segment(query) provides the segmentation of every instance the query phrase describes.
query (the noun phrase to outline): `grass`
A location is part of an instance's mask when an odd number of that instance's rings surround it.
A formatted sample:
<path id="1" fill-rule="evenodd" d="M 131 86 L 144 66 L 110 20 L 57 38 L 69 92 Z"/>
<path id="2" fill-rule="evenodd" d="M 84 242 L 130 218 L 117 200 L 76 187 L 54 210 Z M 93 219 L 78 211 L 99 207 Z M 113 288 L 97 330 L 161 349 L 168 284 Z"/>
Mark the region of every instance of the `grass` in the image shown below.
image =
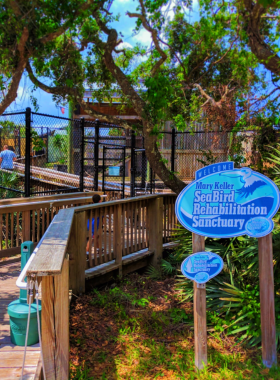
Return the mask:
<path id="1" fill-rule="evenodd" d="M 116 379 L 138 380 L 161 379 L 171 380 L 180 379 L 234 379 L 275 380 L 280 379 L 280 370 L 276 369 L 268 370 L 262 366 L 260 349 L 247 349 L 240 345 L 232 338 L 210 331 L 208 337 L 208 368 L 196 373 L 194 365 L 194 349 L 192 303 L 181 303 L 175 287 L 175 281 L 172 277 L 158 281 L 136 274 L 132 274 L 119 283 L 100 291 L 95 290 L 91 293 L 78 298 L 71 307 L 70 328 L 70 337 L 71 379 L 79 380 Z"/>

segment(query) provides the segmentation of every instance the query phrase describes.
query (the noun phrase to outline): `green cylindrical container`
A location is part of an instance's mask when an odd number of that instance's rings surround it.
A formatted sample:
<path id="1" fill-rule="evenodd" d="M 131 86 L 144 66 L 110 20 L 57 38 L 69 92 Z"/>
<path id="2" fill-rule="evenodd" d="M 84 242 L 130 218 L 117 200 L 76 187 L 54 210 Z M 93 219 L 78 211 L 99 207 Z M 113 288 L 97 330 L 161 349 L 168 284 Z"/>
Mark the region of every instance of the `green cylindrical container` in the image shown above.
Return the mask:
<path id="1" fill-rule="evenodd" d="M 10 326 L 11 340 L 13 344 L 20 346 L 24 346 L 26 337 L 27 326 L 27 322 L 29 306 L 27 303 L 23 303 L 19 300 L 16 300 L 9 304 L 8 311 L 10 318 Z M 29 346 L 35 344 L 39 342 L 38 328 L 37 319 L 37 306 L 34 302 L 31 306 L 30 322 L 29 327 L 29 331 L 27 345 Z M 41 320 L 41 306 L 39 303 L 39 314 Z"/>
<path id="2" fill-rule="evenodd" d="M 11 340 L 14 345 L 24 346 L 26 337 L 27 325 L 29 306 L 27 303 L 27 290 L 23 289 L 20 289 L 20 298 L 10 303 L 8 307 L 8 313 L 10 317 L 10 328 Z M 38 343 L 39 341 L 37 318 L 37 306 L 35 301 L 31 306 L 29 330 L 27 345 L 32 345 Z M 28 241 L 21 244 L 21 271 L 24 268 L 32 253 L 34 249 L 34 245 L 32 241 Z M 41 303 L 39 300 L 39 314 L 41 320 Z"/>

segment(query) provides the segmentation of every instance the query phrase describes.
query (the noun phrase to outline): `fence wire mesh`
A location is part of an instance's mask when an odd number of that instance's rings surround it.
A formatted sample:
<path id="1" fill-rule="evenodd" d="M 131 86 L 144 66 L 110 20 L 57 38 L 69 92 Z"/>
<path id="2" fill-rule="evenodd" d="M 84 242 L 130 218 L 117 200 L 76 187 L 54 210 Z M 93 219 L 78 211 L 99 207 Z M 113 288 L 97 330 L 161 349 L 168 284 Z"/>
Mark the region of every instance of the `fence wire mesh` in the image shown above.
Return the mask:
<path id="1" fill-rule="evenodd" d="M 153 171 L 146 157 L 144 137 L 140 133 L 125 129 L 117 125 L 83 119 L 71 119 L 27 111 L 5 114 L 0 116 L 0 150 L 3 151 L 5 146 L 16 155 L 12 170 L 1 163 L 0 178 L 0 194 L 2 198 L 8 198 L 20 196 L 30 196 L 89 190 L 103 191 L 110 194 L 110 198 L 117 198 L 141 195 L 168 190 L 162 181 Z M 182 180 L 187 183 L 194 179 L 196 171 L 206 165 L 216 162 L 228 161 L 230 149 L 238 135 L 228 132 L 209 132 L 205 131 L 181 132 L 171 130 L 164 131 L 158 141 L 159 149 L 167 167 Z M 257 132 L 246 131 L 243 135 L 243 146 L 244 156 L 251 154 L 253 141 Z M 26 145 L 30 139 L 29 157 L 26 151 Z"/>
<path id="2" fill-rule="evenodd" d="M 9 150 L 15 155 L 10 157 L 18 159 L 16 160 L 20 163 L 23 157 L 25 157 L 26 134 L 26 123 L 25 112 L 17 112 L 13 113 L 8 113 L 0 117 L 0 151 Z M 2 158 L 0 176 L 0 196 L 2 199 L 7 198 L 14 198 L 24 196 L 25 180 L 24 171 L 22 174 L 17 165 L 15 165 L 11 159 L 5 158 L 3 154 L 1 154 Z"/>
<path id="3" fill-rule="evenodd" d="M 81 145 L 81 135 L 80 120 L 74 120 L 60 117 L 47 115 L 36 113 L 32 113 L 31 128 L 31 194 L 46 194 L 79 191 L 79 179 L 81 155 L 80 147 Z"/>

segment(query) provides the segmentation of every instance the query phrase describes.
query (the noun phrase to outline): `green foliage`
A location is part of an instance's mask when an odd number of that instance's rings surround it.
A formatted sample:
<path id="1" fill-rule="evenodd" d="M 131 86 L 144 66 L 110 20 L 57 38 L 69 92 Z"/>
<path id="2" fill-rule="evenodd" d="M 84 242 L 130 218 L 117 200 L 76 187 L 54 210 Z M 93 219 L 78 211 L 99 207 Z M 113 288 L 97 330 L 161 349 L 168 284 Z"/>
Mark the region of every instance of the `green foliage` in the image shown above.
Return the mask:
<path id="1" fill-rule="evenodd" d="M 241 165 L 242 164 L 246 162 L 245 153 L 245 151 L 243 145 L 245 143 L 249 140 L 249 137 L 245 134 L 247 133 L 239 133 L 235 131 L 233 132 L 232 132 L 230 136 L 229 153 L 229 158 L 228 156 L 229 161 L 233 161 L 236 168 L 240 167 Z"/>
<path id="2" fill-rule="evenodd" d="M 117 287 L 112 288 L 114 289 L 109 289 L 109 290 L 106 295 L 102 294 L 97 290 L 95 289 L 93 292 L 95 297 L 91 300 L 91 305 L 97 305 L 102 307 L 106 307 L 108 305 L 112 303 L 114 303 L 117 307 L 121 305 L 129 305 L 139 307 L 145 307 L 149 302 L 149 300 L 142 298 L 137 297 L 137 293 L 132 293 L 134 294 L 124 292 L 121 288 Z"/>
<path id="3" fill-rule="evenodd" d="M 219 275 L 207 283 L 207 299 L 208 319 L 216 332 L 223 333 L 230 335 L 237 335 L 238 339 L 243 342 L 252 346 L 258 345 L 261 339 L 260 318 L 259 282 L 258 263 L 258 252 L 257 239 L 246 236 L 243 236 L 230 239 L 218 239 L 206 238 L 206 251 L 211 251 L 217 253 L 223 258 L 224 264 L 224 269 Z M 191 233 L 181 227 L 173 238 L 180 243 L 173 256 L 167 259 L 174 269 L 178 269 L 182 261 L 192 253 L 191 248 Z M 275 304 L 276 310 L 280 310 L 280 297 L 279 293 L 280 279 L 280 256 L 279 252 L 280 242 L 280 229 L 277 225 L 273 235 L 275 290 Z M 187 300 L 191 301 L 193 296 L 193 283 L 180 275 L 178 277 L 178 289 L 181 293 L 182 300 Z M 277 340 L 280 340 L 280 317 L 276 317 L 277 329 Z"/>
<path id="4" fill-rule="evenodd" d="M 11 190 L 8 189 L 11 189 L 20 190 L 20 179 L 19 175 L 15 172 L 2 172 L 1 170 L 0 177 L 0 186 L 4 187 L 6 189 L 0 188 L 0 198 L 3 199 L 10 198 L 14 198 L 18 196 L 18 194 Z"/>
<path id="5" fill-rule="evenodd" d="M 109 132 L 109 136 L 122 136 L 123 134 L 123 129 L 119 128 L 110 128 Z"/>
<path id="6" fill-rule="evenodd" d="M 60 157 L 59 162 L 61 164 L 65 164 L 66 162 L 66 158 L 68 150 L 68 146 L 67 142 L 68 140 L 68 136 L 66 135 L 55 134 L 53 137 L 53 147 L 59 151 L 61 155 L 61 159 Z"/>
<path id="7" fill-rule="evenodd" d="M 46 145 L 43 140 L 44 139 L 40 138 L 36 130 L 31 130 L 31 134 L 32 144 L 33 149 L 35 152 L 38 151 L 42 150 Z"/>
<path id="8" fill-rule="evenodd" d="M 151 265 L 149 265 L 146 272 L 149 278 L 150 278 L 154 280 L 158 280 L 162 279 L 163 273 L 162 273 L 163 271 L 159 268 L 157 268 Z"/>
<path id="9" fill-rule="evenodd" d="M 279 143 L 275 145 L 277 146 L 271 148 L 271 152 L 269 155 L 269 156 L 268 160 L 274 164 L 273 166 L 272 173 L 274 180 L 274 181 L 280 190 L 280 145 Z"/>
<path id="10" fill-rule="evenodd" d="M 56 134 L 54 136 L 53 146 L 58 149 L 64 152 L 66 152 L 67 147 L 66 143 L 66 139 L 64 135 Z"/>
<path id="11" fill-rule="evenodd" d="M 205 158 L 204 160 L 202 159 L 197 159 L 197 161 L 201 163 L 205 166 L 210 165 L 215 163 L 217 159 L 210 150 L 203 150 L 199 149 L 200 152 L 203 153 L 203 154 Z"/>
<path id="12" fill-rule="evenodd" d="M 75 366 L 71 366 L 71 378 L 77 380 L 92 376 L 96 379 L 132 379 L 136 380 L 151 379 L 164 379 L 237 380 L 246 379 L 250 380 L 279 379 L 280 370 L 276 368 L 265 369 L 262 364 L 260 350 L 246 350 L 236 342 L 235 336 L 225 338 L 217 333 L 224 331 L 227 320 L 213 312 L 208 313 L 209 321 L 215 328 L 211 328 L 208 334 L 209 338 L 207 343 L 208 359 L 208 367 L 204 370 L 197 372 L 194 363 L 193 315 L 192 308 L 189 302 L 180 302 L 174 283 L 174 279 L 164 277 L 158 281 L 151 280 L 146 275 L 142 276 L 135 273 L 125 277 L 119 282 L 113 298 L 112 289 L 108 287 L 93 294 L 80 296 L 77 301 L 71 304 L 70 333 L 70 354 Z M 146 305 L 134 307 L 127 299 L 143 299 L 151 301 Z M 116 302 L 116 295 L 127 294 L 126 300 L 122 295 L 121 302 Z M 98 299 L 98 303 L 88 301 Z"/>
<path id="13" fill-rule="evenodd" d="M 261 123 L 259 128 L 258 126 L 257 132 L 254 136 L 252 147 L 252 160 L 254 163 L 254 169 L 262 173 L 269 174 L 265 167 L 265 164 L 267 161 L 272 148 L 276 146 L 277 136 L 276 130 L 273 127 L 273 122 L 268 118 L 263 118 Z M 254 161 L 254 155 L 256 158 L 256 152 L 258 159 Z"/>
<path id="14" fill-rule="evenodd" d="M 17 133 L 19 132 L 21 136 L 24 136 L 24 131 L 21 125 L 18 125 L 11 121 L 7 120 L 0 120 L 0 129 L 1 137 L 7 138 L 14 138 L 15 136 L 15 132 Z"/>
<path id="15" fill-rule="evenodd" d="M 147 88 L 146 97 L 147 103 L 147 109 L 151 115 L 156 126 L 160 121 L 164 121 L 166 114 L 166 109 L 168 105 L 172 90 L 171 89 L 170 82 L 167 76 L 165 76 L 161 73 L 160 73 L 153 77 L 147 77 L 145 81 L 145 85 Z"/>
<path id="16" fill-rule="evenodd" d="M 76 366 L 72 364 L 70 364 L 70 379 L 73 380 L 94 380 L 94 378 L 89 376 L 89 374 L 90 370 L 88 369 L 86 365 L 85 365 L 84 369 L 82 366 Z"/>

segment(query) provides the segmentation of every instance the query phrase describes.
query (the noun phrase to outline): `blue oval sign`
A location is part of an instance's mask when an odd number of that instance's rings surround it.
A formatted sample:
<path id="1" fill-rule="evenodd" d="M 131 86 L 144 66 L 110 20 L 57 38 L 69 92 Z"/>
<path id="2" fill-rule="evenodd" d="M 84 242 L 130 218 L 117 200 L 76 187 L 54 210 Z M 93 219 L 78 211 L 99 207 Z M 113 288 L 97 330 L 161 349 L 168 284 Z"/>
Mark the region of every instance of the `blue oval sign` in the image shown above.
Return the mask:
<path id="1" fill-rule="evenodd" d="M 181 192 L 176 201 L 175 210 L 177 218 L 183 227 L 199 235 L 210 237 L 225 238 L 238 236 L 246 234 L 253 237 L 261 237 L 270 233 L 273 229 L 273 221 L 271 220 L 278 210 L 279 206 L 279 190 L 272 180 L 261 174 L 253 171 L 249 168 L 234 169 L 234 162 L 224 162 L 222 163 L 214 164 L 201 169 L 196 172 L 196 179 Z"/>
<path id="2" fill-rule="evenodd" d="M 223 268 L 223 262 L 222 258 L 218 255 L 214 253 L 210 252 L 198 252 L 187 257 L 183 262 L 181 266 L 181 270 L 184 276 L 191 280 L 201 284 L 205 283 L 215 276 L 220 273 Z"/>

